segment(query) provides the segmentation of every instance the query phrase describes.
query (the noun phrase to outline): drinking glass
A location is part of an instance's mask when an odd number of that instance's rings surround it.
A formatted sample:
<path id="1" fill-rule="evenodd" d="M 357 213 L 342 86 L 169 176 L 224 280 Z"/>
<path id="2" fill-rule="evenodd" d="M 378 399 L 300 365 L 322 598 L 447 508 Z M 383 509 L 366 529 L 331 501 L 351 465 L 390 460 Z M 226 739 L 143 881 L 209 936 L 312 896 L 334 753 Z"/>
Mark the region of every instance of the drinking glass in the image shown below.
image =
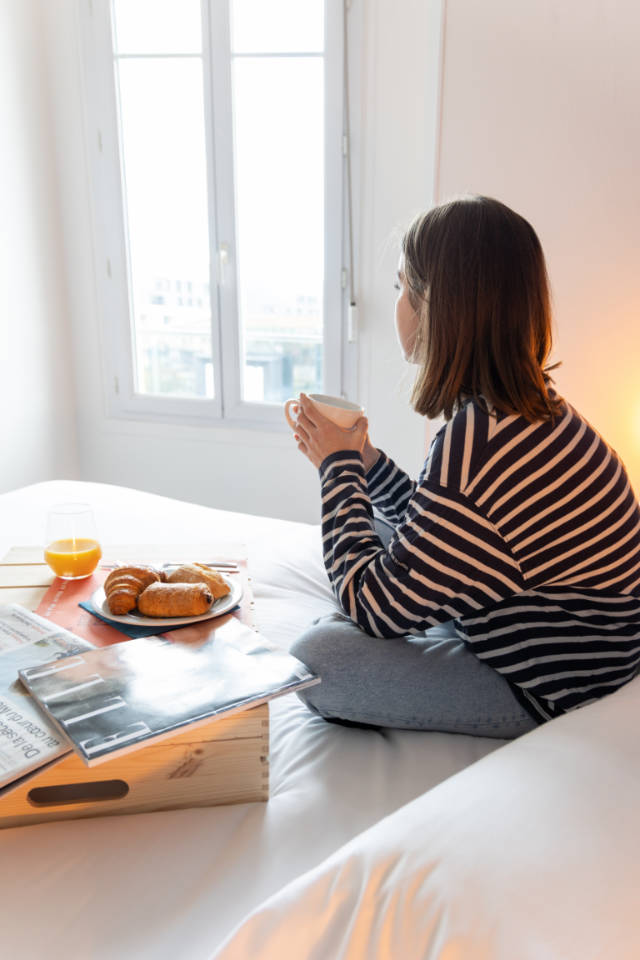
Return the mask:
<path id="1" fill-rule="evenodd" d="M 63 503 L 52 506 L 47 513 L 44 557 L 51 570 L 59 577 L 66 580 L 76 580 L 88 577 L 94 572 L 102 555 L 101 547 L 98 540 L 94 515 L 90 505 L 85 503 Z"/>

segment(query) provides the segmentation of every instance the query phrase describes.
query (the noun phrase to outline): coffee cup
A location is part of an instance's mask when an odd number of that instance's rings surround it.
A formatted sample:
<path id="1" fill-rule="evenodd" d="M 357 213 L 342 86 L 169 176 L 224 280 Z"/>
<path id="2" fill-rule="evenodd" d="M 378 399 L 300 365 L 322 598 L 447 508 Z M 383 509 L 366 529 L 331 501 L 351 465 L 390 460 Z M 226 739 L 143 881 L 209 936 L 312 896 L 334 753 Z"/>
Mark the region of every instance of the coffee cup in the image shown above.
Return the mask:
<path id="1" fill-rule="evenodd" d="M 314 393 L 307 396 L 319 412 L 343 429 L 351 429 L 364 413 L 363 406 L 340 397 Z M 296 430 L 296 424 L 288 411 L 293 407 L 296 413 L 299 406 L 299 399 L 288 399 L 284 405 L 285 416 L 292 429 Z"/>

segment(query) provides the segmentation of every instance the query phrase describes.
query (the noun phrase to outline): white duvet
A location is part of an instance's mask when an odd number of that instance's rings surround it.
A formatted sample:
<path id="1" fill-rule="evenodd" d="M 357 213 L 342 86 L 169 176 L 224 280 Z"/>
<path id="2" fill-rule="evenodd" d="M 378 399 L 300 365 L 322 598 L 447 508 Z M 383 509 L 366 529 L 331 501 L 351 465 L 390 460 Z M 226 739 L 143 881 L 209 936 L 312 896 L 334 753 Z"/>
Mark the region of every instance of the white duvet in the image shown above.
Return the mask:
<path id="1" fill-rule="evenodd" d="M 283 960 L 389 960 L 395 958 L 430 960 L 637 960 L 640 955 L 640 842 L 637 835 L 640 804 L 640 752 L 637 729 L 640 712 L 640 677 L 614 695 L 530 733 L 434 788 L 354 839 L 320 865 L 272 897 L 242 924 L 214 960 Z"/>
<path id="2" fill-rule="evenodd" d="M 542 728 L 511 744 L 448 734 L 348 729 L 322 722 L 291 695 L 272 704 L 270 802 L 48 824 L 0 832 L 2 956 L 130 960 L 361 960 L 431 958 L 446 960 L 640 958 L 640 847 L 635 821 L 640 804 L 640 750 L 636 730 L 640 709 L 639 679 L 610 698 Z M 41 513 L 50 501 L 73 498 L 90 499 L 111 542 L 188 542 L 203 546 L 227 539 L 247 542 L 259 628 L 286 648 L 311 619 L 334 606 L 321 563 L 318 527 L 222 512 L 100 484 L 42 484 L 0 497 L 0 548 L 39 541 Z"/>

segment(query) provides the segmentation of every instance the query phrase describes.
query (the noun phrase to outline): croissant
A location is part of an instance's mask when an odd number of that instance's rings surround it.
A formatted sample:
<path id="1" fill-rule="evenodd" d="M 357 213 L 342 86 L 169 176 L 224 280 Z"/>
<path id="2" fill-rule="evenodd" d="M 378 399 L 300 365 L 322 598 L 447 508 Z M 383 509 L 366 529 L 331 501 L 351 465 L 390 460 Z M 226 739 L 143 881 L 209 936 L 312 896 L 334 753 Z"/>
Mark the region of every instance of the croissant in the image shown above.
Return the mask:
<path id="1" fill-rule="evenodd" d="M 104 590 L 108 607 L 112 614 L 116 616 L 126 615 L 135 609 L 138 597 L 150 584 L 161 580 L 162 576 L 160 572 L 149 566 L 123 566 L 117 568 L 110 573 L 104 583 Z"/>
<path id="2" fill-rule="evenodd" d="M 205 583 L 216 600 L 230 593 L 231 588 L 221 575 L 210 567 L 196 562 L 179 566 L 167 575 L 166 580 L 170 583 Z"/>
<path id="3" fill-rule="evenodd" d="M 213 603 L 213 595 L 208 587 L 204 582 L 194 583 L 170 583 L 154 582 L 139 595 L 137 603 L 139 612 L 145 616 L 166 618 L 198 616 L 207 612 Z"/>

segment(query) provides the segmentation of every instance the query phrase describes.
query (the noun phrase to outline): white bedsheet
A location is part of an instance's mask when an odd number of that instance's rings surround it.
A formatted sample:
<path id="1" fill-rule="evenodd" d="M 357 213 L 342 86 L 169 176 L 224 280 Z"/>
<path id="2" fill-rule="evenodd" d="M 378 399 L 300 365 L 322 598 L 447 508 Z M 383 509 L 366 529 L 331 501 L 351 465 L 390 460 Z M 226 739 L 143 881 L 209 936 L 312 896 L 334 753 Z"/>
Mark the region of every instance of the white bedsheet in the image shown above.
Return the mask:
<path id="1" fill-rule="evenodd" d="M 272 704 L 271 753 L 271 796 L 269 802 L 55 823 L 0 831 L 0 940 L 3 957 L 84 960 L 208 960 L 231 930 L 266 898 L 319 863 L 360 832 L 504 743 L 499 741 L 446 734 L 348 729 L 323 722 L 291 695 Z M 45 509 L 52 503 L 76 498 L 93 503 L 103 543 L 189 543 L 202 547 L 226 540 L 247 542 L 258 626 L 265 635 L 286 648 L 313 618 L 335 607 L 321 563 L 319 527 L 219 511 L 118 487 L 61 481 L 36 485 L 0 496 L 0 556 L 12 545 L 42 542 Z"/>

